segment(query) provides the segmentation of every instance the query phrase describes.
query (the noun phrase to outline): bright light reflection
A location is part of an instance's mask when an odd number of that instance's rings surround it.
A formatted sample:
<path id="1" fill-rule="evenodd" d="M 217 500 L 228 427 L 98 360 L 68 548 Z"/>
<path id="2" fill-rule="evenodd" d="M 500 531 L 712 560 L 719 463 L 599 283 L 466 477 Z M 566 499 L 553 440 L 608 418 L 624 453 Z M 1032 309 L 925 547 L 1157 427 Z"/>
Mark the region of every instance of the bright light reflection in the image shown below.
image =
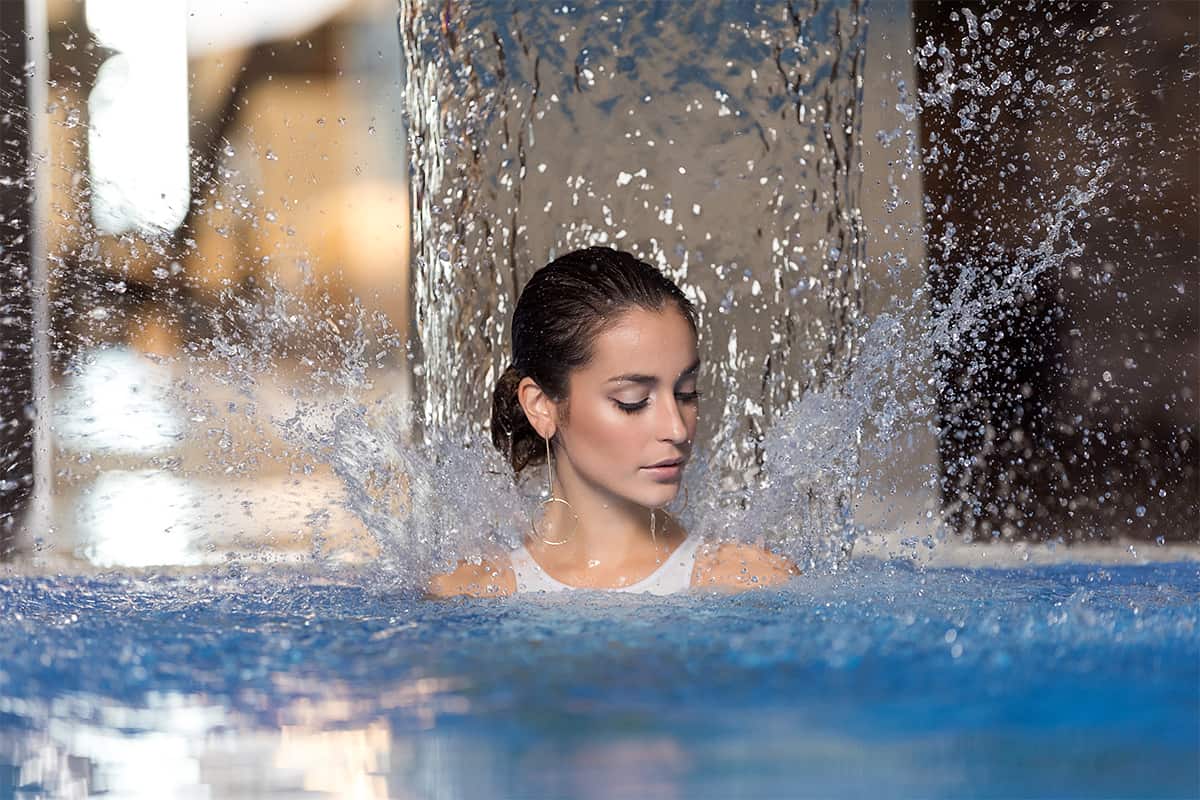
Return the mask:
<path id="1" fill-rule="evenodd" d="M 281 729 L 279 745 L 274 758 L 273 769 L 301 774 L 304 789 L 332 800 L 386 800 L 389 796 L 386 775 L 392 733 L 385 723 L 377 722 L 367 727 L 338 730 L 311 730 L 299 727 L 285 726 Z"/>
<path id="2" fill-rule="evenodd" d="M 87 24 L 101 45 L 117 52 L 101 65 L 89 101 L 89 156 L 91 176 L 93 219 L 100 230 L 112 234 L 136 231 L 151 233 L 172 231 L 183 221 L 189 202 L 189 169 L 187 43 L 187 0 L 86 0 Z"/>
<path id="3" fill-rule="evenodd" d="M 284 11 L 278 0 L 193 0 L 189 3 L 187 26 L 187 44 L 189 51 L 194 53 L 204 50 L 222 50 L 253 45 L 258 42 L 294 37 L 314 28 L 348 4 L 348 0 L 291 0 Z"/>
<path id="4" fill-rule="evenodd" d="M 184 432 L 184 422 L 169 398 L 171 372 L 127 347 L 114 347 L 85 354 L 80 369 L 66 381 L 56 408 L 54 427 L 60 442 L 68 448 L 86 451 L 150 454 L 162 452 L 177 444 Z"/>
<path id="5" fill-rule="evenodd" d="M 0 695 L 0 711 L 28 724 L 0 728 L 0 753 L 14 765 L 24 786 L 37 787 L 30 797 L 82 798 L 98 796 L 124 800 L 153 800 L 248 797 L 320 797 L 329 800 L 398 800 L 418 796 L 387 785 L 393 752 L 392 732 L 385 721 L 377 720 L 361 725 L 334 725 L 333 729 L 288 725 L 276 729 L 256 727 L 238 715 L 199 696 L 152 692 L 147 697 L 148 707 L 131 707 L 109 699 L 83 695 L 65 695 L 48 704 Z"/>
<path id="6" fill-rule="evenodd" d="M 182 707 L 167 715 L 167 723 L 180 725 L 185 731 L 150 731 L 135 733 L 52 719 L 48 727 L 51 738 L 67 743 L 67 750 L 71 755 L 86 757 L 97 766 L 90 793 L 95 795 L 97 788 L 103 797 L 127 800 L 162 800 L 168 798 L 207 800 L 212 795 L 207 787 L 200 785 L 200 766 L 195 754 L 196 746 L 191 735 L 193 717 L 202 711 Z"/>
<path id="7" fill-rule="evenodd" d="M 81 554 L 94 564 L 105 567 L 120 566 L 137 567 L 171 565 L 192 565 L 204 563 L 205 559 L 199 548 L 197 519 L 204 501 L 202 493 L 187 481 L 166 473 L 145 470 L 132 472 L 113 471 L 103 473 L 85 493 L 78 509 L 78 528 L 87 537 L 80 548 Z"/>

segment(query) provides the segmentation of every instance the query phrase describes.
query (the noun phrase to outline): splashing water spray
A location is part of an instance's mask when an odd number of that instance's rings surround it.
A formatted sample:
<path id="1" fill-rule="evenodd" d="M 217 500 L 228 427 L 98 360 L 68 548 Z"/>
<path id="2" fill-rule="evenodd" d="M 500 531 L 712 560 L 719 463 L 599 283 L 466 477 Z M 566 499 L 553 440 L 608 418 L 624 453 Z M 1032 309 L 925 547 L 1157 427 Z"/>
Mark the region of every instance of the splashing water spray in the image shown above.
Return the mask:
<path id="1" fill-rule="evenodd" d="M 1170 165 L 1135 167 L 1142 152 L 1169 138 L 1142 121 L 1146 92 L 1118 78 L 1127 53 L 1101 48 L 1086 74 L 1072 48 L 1136 33 L 1140 17 L 1111 7 L 1059 15 L 957 10 L 916 33 L 915 48 L 871 65 L 865 8 L 859 3 L 697 3 L 680 15 L 669 5 L 598 3 L 549 9 L 537 3 L 401 3 L 398 14 L 410 172 L 413 273 L 409 329 L 353 299 L 338 300 L 302 259 L 263 258 L 261 275 L 225 281 L 212 304 L 197 303 L 185 264 L 189 255 L 275 218 L 250 169 L 278 159 L 239 152 L 215 136 L 215 168 L 195 176 L 197 197 L 178 235 L 104 237 L 81 216 L 74 237 L 51 248 L 55 352 L 69 394 L 94 357 L 80 342 L 108 336 L 135 317 L 138 300 L 120 277 L 123 257 L 157 259 L 155 301 L 163 316 L 196 334 L 181 354 L 157 359 L 166 375 L 160 394 L 181 409 L 209 457 L 195 463 L 155 454 L 146 469 L 161 477 L 251 475 L 268 461 L 284 463 L 298 491 L 319 470 L 333 470 L 346 494 L 338 501 L 365 525 L 381 572 L 407 586 L 495 544 L 515 546 L 525 530 L 535 488 L 514 483 L 485 429 L 493 381 L 508 362 L 508 326 L 516 296 L 533 271 L 563 252 L 595 244 L 625 249 L 663 269 L 698 306 L 705 395 L 681 521 L 699 536 L 761 541 L 810 570 L 838 570 L 873 532 L 862 512 L 905 472 L 939 501 L 920 531 L 930 543 L 952 531 L 990 538 L 1018 533 L 1032 504 L 1009 485 L 1027 462 L 1055 475 L 1054 506 L 1095 509 L 1113 490 L 1072 477 L 1073 454 L 1033 447 L 1022 355 L 996 343 L 1029 340 L 1063 315 L 1044 299 L 1082 264 L 1089 229 L 1116 218 L 1117 195 L 1170 193 Z M 113 274 L 86 309 L 69 297 L 67 275 L 84 262 Z M 1061 425 L 1082 432 L 1084 448 L 1123 439 L 1116 425 L 1079 413 Z M 1195 475 L 1195 427 L 1174 427 L 1177 485 Z M 337 519 L 317 512 L 308 520 L 318 558 L 335 561 Z M 94 437 L 59 479 L 117 461 Z M 864 86 L 883 82 L 886 126 L 865 131 Z M 277 385 L 289 385 L 283 414 L 259 412 Z M 165 423 L 136 435 L 176 442 L 186 434 Z M 385 378 L 397 369 L 412 370 L 412 400 Z M 1194 70 L 1157 78 L 1163 92 L 1194 82 Z M 936 439 L 941 463 L 915 456 L 920 438 Z M 69 131 L 79 122 L 65 101 L 53 123 Z M 888 168 L 865 186 L 872 163 L 885 160 Z M 1194 103 L 1177 116 L 1195 122 Z"/>
<path id="2" fill-rule="evenodd" d="M 406 105 L 412 174 L 415 410 L 408 418 L 387 404 L 343 408 L 318 448 L 349 488 L 350 504 L 403 574 L 422 575 L 495 544 L 516 545 L 524 530 L 531 487 L 514 487 L 484 428 L 492 385 L 509 358 L 504 345 L 515 296 L 534 269 L 567 250 L 597 244 L 625 248 L 665 270 L 698 305 L 709 405 L 702 410 L 701 454 L 688 476 L 683 523 L 701 536 L 764 542 L 809 569 L 839 570 L 866 529 L 854 514 L 870 491 L 881 491 L 880 464 L 911 457 L 900 443 L 933 430 L 942 441 L 959 436 L 945 408 L 962 394 L 962 375 L 994 368 L 995 353 L 980 343 L 1016 331 L 1041 283 L 1084 251 L 1074 233 L 1115 184 L 1112 152 L 1134 121 L 1131 115 L 1106 116 L 1075 132 L 1071 179 L 1027 175 L 1027 213 L 1015 218 L 996 200 L 980 209 L 1017 244 L 976 253 L 952 224 L 921 244 L 929 253 L 910 262 L 911 240 L 883 247 L 868 261 L 862 208 L 862 116 L 867 18 L 857 3 L 821 5 L 807 12 L 786 6 L 697 6 L 688 17 L 603 3 L 546 14 L 525 4 L 403 4 L 398 18 L 407 74 Z M 1036 38 L 1037 24 L 1000 32 L 998 10 L 977 17 L 968 10 L 956 18 L 964 40 L 953 48 L 931 36 L 919 42 L 913 65 L 922 79 L 915 93 L 899 78 L 893 104 L 900 126 L 877 133 L 880 145 L 898 155 L 887 173 L 889 226 L 922 240 L 926 221 L 949 208 L 903 207 L 901 183 L 916 174 L 931 184 L 948 169 L 962 191 L 988 182 L 964 160 L 981 141 L 1018 161 L 1020 141 L 1004 128 L 1042 124 L 1048 97 L 1069 105 L 1104 93 L 1110 108 L 1129 103 L 1120 88 L 1066 78 L 1051 58 L 1015 77 L 987 57 L 991 37 Z M 962 495 L 953 465 L 909 464 L 943 499 Z M 957 149 L 921 139 L 918 119 L 950 114 Z M 896 269 L 933 275 L 905 296 L 889 281 Z M 935 515 L 924 529 L 927 545 L 965 524 Z M 1103 35 L 1096 26 L 1067 25 L 1045 36 Z M 864 311 L 871 290 L 888 301 L 872 315 Z M 984 510 L 968 506 L 965 517 L 976 521 Z"/>

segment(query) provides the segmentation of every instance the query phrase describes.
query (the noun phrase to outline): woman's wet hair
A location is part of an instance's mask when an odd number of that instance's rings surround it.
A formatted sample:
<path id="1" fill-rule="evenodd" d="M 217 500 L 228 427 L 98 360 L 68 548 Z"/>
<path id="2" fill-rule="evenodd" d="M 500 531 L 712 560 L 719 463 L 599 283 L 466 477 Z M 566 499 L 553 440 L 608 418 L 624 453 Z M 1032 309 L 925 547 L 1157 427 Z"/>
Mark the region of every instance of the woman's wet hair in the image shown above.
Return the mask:
<path id="1" fill-rule="evenodd" d="M 560 402 L 567 396 L 569 374 L 590 362 L 595 337 L 634 307 L 657 312 L 673 304 L 696 332 L 696 309 L 675 283 L 651 265 L 621 251 L 603 247 L 591 247 L 564 254 L 537 271 L 523 288 L 514 312 L 511 330 L 512 362 L 497 380 L 493 395 L 491 430 L 493 444 L 507 456 L 515 472 L 545 461 L 545 442 L 530 424 L 518 400 L 517 389 L 522 379 L 529 376 L 553 401 Z"/>

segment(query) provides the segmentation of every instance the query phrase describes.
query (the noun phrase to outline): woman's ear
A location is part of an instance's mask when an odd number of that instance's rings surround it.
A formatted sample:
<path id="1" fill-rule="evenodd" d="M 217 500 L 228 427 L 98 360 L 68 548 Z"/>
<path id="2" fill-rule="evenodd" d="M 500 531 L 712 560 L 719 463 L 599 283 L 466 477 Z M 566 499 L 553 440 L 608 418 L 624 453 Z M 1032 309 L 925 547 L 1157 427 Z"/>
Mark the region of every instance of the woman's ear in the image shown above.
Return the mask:
<path id="1" fill-rule="evenodd" d="M 517 398 L 530 424 L 539 435 L 546 439 L 552 438 L 556 432 L 557 404 L 541 388 L 531 377 L 525 377 L 520 381 L 517 391 Z"/>

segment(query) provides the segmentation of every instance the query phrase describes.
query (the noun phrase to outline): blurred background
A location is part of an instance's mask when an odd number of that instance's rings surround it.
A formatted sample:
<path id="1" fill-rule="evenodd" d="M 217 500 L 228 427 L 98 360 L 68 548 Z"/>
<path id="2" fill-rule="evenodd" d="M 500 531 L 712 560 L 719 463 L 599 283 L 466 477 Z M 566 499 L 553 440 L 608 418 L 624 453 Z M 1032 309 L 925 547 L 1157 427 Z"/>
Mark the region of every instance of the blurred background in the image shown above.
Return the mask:
<path id="1" fill-rule="evenodd" d="M 281 435 L 279 422 L 302 414 L 318 384 L 312 376 L 345 355 L 321 343 L 322 330 L 345 332 L 359 317 L 403 340 L 412 328 L 409 190 L 403 114 L 404 70 L 393 0 L 297 0 L 288 4 L 227 0 L 198 4 L 112 0 L 3 0 L 2 241 L 4 316 L 0 321 L 3 445 L 0 455 L 0 557 L 51 567 L 220 563 L 229 558 L 369 560 L 377 545 L 341 502 L 342 486 L 321 462 Z M 963 34 L 959 6 L 985 13 L 984 4 L 919 2 L 872 5 L 863 90 L 860 185 L 872 284 L 865 303 L 871 312 L 927 281 L 935 302 L 948 298 L 954 274 L 935 252 L 932 271 L 893 271 L 897 255 L 928 267 L 924 242 L 955 238 L 958 262 L 976 260 L 993 276 L 1041 222 L 1033 205 L 1019 203 L 1023 186 L 1053 185 L 1081 126 L 1104 125 L 1086 99 L 1119 85 L 1131 101 L 1125 127 L 1100 130 L 1120 186 L 1073 236 L 1083 249 L 1043 278 L 1005 324 L 1010 336 L 980 342 L 975 355 L 940 365 L 951 387 L 889 476 L 887 501 L 865 498 L 859 513 L 879 527 L 927 531 L 932 518 L 965 541 L 1136 541 L 1159 546 L 1200 539 L 1198 291 L 1196 7 L 1189 3 L 1068 4 L 1055 19 L 1093 33 L 994 51 L 994 70 L 1065 75 L 1096 84 L 1031 120 L 1004 119 L 986 136 L 962 137 L 957 109 L 933 108 L 914 120 L 905 110 L 905 91 L 938 82 L 937 58 L 914 59 L 923 41 L 954 42 Z M 379 359 L 367 391 L 406 403 L 413 369 L 400 344 Z M 256 302 L 278 288 L 289 300 L 269 341 L 254 342 Z M 900 169 L 913 136 L 926 154 L 921 169 Z M 236 359 L 214 359 L 214 343 L 248 349 Z M 953 135 L 957 162 L 929 158 Z M 905 464 L 932 464 L 931 477 Z"/>
<path id="2" fill-rule="evenodd" d="M 215 341 L 213 319 L 268 284 L 316 310 L 307 326 L 354 302 L 405 331 L 408 311 L 408 196 L 401 116 L 402 79 L 394 2 L 316 0 L 289 4 L 285 14 L 272 2 L 156 3 L 67 0 L 28 4 L 4 0 L 6 132 L 31 151 L 30 181 L 6 188 L 5 207 L 17 240 L 4 243 L 11 321 L 6 334 L 4 418 L 17 418 L 4 443 L 12 485 L 5 484 L 1 549 L 47 560 L 109 565 L 194 564 L 241 553 L 309 556 L 319 530 L 345 540 L 347 553 L 370 545 L 353 516 L 339 513 L 340 490 L 332 476 L 289 449 L 269 420 L 290 413 L 307 391 L 321 351 L 309 331 L 288 331 L 272 344 L 273 374 L 257 374 L 252 393 L 229 374 L 208 373 L 187 355 Z M 408 385 L 403 364 L 390 364 L 383 389 L 404 397 Z M 50 327 L 40 353 L 27 339 L 36 323 Z M 28 413 L 32 394 L 50 418 Z M 20 166 L 19 153 L 9 152 L 5 170 Z M 35 387 L 32 376 L 43 368 L 50 380 Z"/>

